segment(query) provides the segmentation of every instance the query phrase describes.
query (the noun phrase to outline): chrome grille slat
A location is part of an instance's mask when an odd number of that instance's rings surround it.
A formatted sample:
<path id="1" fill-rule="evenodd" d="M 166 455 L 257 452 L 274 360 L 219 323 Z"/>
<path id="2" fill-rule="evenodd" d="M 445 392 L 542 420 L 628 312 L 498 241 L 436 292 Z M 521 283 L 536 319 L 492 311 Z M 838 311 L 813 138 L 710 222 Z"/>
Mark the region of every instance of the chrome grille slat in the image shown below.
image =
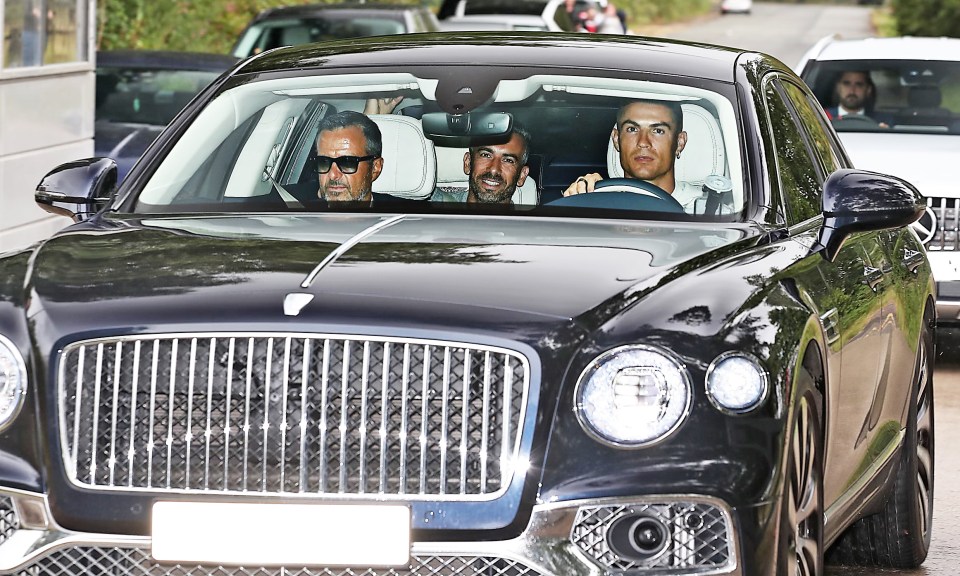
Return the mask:
<path id="1" fill-rule="evenodd" d="M 61 355 L 58 376 L 60 439 L 65 468 L 75 484 L 95 488 L 187 492 L 365 496 L 378 498 L 489 499 L 506 490 L 519 449 L 519 438 L 529 386 L 529 363 L 520 353 L 490 346 L 422 340 L 310 334 L 206 334 L 119 337 L 78 342 L 67 347 Z"/>
<path id="2" fill-rule="evenodd" d="M 960 198 L 936 197 L 928 197 L 928 206 L 937 219 L 934 235 L 926 245 L 927 251 L 960 251 Z"/>

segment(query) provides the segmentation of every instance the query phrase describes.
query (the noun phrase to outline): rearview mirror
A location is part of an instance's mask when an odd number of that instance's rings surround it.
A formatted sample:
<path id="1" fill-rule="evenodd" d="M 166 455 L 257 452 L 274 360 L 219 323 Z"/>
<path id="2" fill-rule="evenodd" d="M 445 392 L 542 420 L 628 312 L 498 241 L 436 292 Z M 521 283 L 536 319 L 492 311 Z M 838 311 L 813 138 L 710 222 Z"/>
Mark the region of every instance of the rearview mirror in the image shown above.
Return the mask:
<path id="1" fill-rule="evenodd" d="M 450 114 L 442 112 L 424 113 L 421 119 L 423 129 L 425 136 L 440 145 L 458 147 L 467 147 L 504 141 L 508 139 L 513 128 L 513 118 L 509 113 L 501 112 L 474 112 L 459 114 Z"/>

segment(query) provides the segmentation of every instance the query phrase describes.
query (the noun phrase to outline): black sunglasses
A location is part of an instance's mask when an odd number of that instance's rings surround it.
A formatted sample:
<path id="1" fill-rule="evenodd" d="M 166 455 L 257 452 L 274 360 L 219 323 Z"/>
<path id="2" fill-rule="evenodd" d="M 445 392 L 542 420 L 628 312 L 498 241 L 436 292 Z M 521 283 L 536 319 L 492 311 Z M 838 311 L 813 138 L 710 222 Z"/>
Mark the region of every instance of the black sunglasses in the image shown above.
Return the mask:
<path id="1" fill-rule="evenodd" d="M 329 172 L 335 162 L 343 174 L 352 174 L 357 172 L 360 162 L 372 160 L 379 156 L 373 155 L 368 155 L 366 156 L 341 156 L 337 157 L 321 156 L 317 156 L 316 163 L 318 174 L 325 174 Z"/>

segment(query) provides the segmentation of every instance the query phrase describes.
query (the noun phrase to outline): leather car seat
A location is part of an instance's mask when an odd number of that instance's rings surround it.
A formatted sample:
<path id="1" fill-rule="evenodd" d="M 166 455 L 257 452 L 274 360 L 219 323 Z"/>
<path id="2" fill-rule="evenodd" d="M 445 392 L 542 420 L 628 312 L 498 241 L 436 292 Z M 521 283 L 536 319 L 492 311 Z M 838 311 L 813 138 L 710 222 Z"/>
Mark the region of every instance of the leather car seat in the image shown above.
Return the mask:
<path id="1" fill-rule="evenodd" d="M 369 115 L 380 129 L 382 136 L 382 145 L 383 169 L 379 177 L 373 182 L 372 191 L 412 200 L 425 200 L 433 194 L 437 181 L 437 161 L 433 142 L 425 137 L 418 119 L 396 114 Z"/>
<path id="2" fill-rule="evenodd" d="M 914 116 L 948 116 L 951 114 L 950 110 L 942 107 L 942 95 L 939 87 L 934 85 L 915 85 L 910 87 L 908 94 L 908 99 L 909 113 Z"/>

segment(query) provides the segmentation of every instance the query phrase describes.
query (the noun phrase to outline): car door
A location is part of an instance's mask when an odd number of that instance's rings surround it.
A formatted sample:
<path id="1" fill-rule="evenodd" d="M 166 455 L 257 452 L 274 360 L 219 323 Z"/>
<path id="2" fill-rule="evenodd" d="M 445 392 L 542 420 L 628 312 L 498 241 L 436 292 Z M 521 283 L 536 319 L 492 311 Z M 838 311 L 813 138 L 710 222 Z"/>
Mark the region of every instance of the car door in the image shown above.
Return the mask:
<path id="1" fill-rule="evenodd" d="M 824 351 L 828 372 L 826 432 L 828 439 L 824 468 L 830 472 L 824 479 L 825 506 L 829 507 L 862 475 L 874 454 L 869 451 L 876 426 L 868 426 L 869 416 L 882 381 L 880 353 L 888 347 L 889 332 L 885 333 L 879 274 L 874 270 L 877 242 L 874 233 L 853 234 L 845 243 L 833 262 L 818 258 L 815 266 L 800 272 L 803 296 L 819 315 L 828 349 Z M 828 175 L 845 164 L 842 149 L 831 136 L 819 109 L 811 105 L 807 92 L 788 79 L 773 77 L 765 85 L 766 104 L 772 127 L 777 174 L 784 202 L 788 209 L 787 219 L 797 240 L 815 248 L 820 219 L 822 185 Z"/>

